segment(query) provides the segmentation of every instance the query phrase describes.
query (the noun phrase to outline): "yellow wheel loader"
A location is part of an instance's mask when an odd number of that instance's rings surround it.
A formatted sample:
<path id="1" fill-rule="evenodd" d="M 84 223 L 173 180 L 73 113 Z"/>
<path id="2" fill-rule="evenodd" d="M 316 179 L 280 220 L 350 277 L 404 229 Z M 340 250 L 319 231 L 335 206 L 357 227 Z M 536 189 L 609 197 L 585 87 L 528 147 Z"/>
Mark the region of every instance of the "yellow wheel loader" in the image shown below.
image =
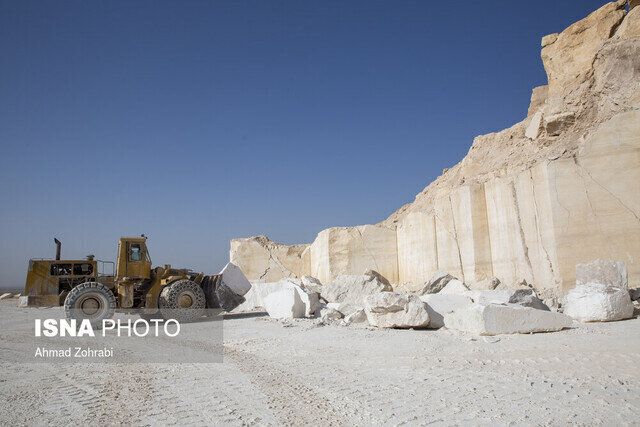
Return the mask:
<path id="1" fill-rule="evenodd" d="M 124 237 L 119 240 L 117 262 L 95 260 L 92 254 L 83 259 L 60 260 L 61 242 L 54 238 L 57 247 L 55 259 L 30 259 L 24 293 L 20 302 L 21 306 L 64 306 L 67 318 L 89 319 L 92 324 L 100 325 L 102 320 L 112 317 L 115 311 L 136 311 L 145 319 L 173 319 L 183 322 L 192 321 L 202 316 L 207 308 L 217 308 L 229 311 L 244 302 L 244 298 L 230 290 L 221 280 L 222 274 L 206 275 L 187 269 L 176 269 L 168 265 L 153 268 L 146 242 L 147 238 L 143 235 L 139 237 Z"/>

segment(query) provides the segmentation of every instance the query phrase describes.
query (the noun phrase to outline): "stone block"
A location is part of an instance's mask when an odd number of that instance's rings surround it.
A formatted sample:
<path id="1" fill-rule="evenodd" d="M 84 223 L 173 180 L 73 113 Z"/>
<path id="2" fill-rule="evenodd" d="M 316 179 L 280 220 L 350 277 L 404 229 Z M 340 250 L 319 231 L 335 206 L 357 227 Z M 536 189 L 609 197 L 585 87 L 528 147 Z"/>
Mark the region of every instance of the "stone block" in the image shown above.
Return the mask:
<path id="1" fill-rule="evenodd" d="M 426 303 L 430 320 L 428 328 L 433 329 L 437 329 L 444 326 L 444 316 L 464 306 L 473 302 L 471 298 L 465 295 L 459 295 L 451 294 L 447 295 L 439 294 L 428 294 L 420 297 L 421 300 Z"/>
<path id="2" fill-rule="evenodd" d="M 514 304 L 489 304 L 474 303 L 465 306 L 444 316 L 444 323 L 447 328 L 458 330 L 478 335 L 490 335 L 557 331 L 571 326 L 573 320 L 569 316 L 559 313 L 548 311 L 539 310 Z"/>
<path id="3" fill-rule="evenodd" d="M 321 295 L 327 302 L 346 303 L 353 304 L 359 306 L 363 306 L 363 300 L 366 296 L 386 291 L 392 291 L 392 287 L 388 284 L 381 282 L 376 276 L 370 275 L 341 275 L 336 279 L 323 285 Z"/>
<path id="4" fill-rule="evenodd" d="M 613 321 L 627 319 L 633 316 L 633 305 L 630 298 L 628 290 L 625 288 L 615 287 L 597 283 L 589 283 L 577 286 L 566 294 L 564 305 L 564 313 L 581 322 L 608 321 Z"/>
<path id="5" fill-rule="evenodd" d="M 382 292 L 367 296 L 364 300 L 364 307 L 369 324 L 383 328 L 424 328 L 428 326 L 429 322 L 429 316 L 426 305 L 417 296 L 408 294 L 403 294 L 392 292 Z"/>
<path id="6" fill-rule="evenodd" d="M 245 295 L 251 288 L 251 284 L 242 271 L 238 266 L 230 262 L 224 267 L 220 273 L 222 276 L 222 282 L 232 291 L 237 294 L 241 296 Z"/>
<path id="7" fill-rule="evenodd" d="M 271 293 L 265 297 L 264 302 L 265 308 L 270 317 L 278 319 L 299 318 L 305 317 L 306 311 L 306 306 L 300 297 L 300 294 L 292 287 L 290 288 L 285 288 Z"/>

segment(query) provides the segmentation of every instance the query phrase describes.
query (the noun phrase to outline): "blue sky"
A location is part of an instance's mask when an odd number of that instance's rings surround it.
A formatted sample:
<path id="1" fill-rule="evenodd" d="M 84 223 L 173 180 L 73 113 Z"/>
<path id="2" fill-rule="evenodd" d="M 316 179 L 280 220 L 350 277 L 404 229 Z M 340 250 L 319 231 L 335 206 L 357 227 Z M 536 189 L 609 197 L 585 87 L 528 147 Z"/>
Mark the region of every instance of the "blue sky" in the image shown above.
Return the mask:
<path id="1" fill-rule="evenodd" d="M 0 211 L 0 286 L 23 286 L 29 257 L 52 257 L 54 235 L 63 241 L 63 257 L 76 258 L 91 253 L 114 261 L 118 237 L 147 233 L 153 262 L 217 273 L 228 259 L 229 239 L 266 233 L 272 240 L 288 243 L 311 242 L 322 228 L 379 222 L 408 202 L 444 169 L 457 163 L 467 153 L 474 136 L 506 128 L 525 117 L 532 87 L 547 83 L 539 52 L 541 36 L 560 31 L 605 3 L 601 1 L 348 1 L 0 1 L 0 194 L 3 202 Z"/>

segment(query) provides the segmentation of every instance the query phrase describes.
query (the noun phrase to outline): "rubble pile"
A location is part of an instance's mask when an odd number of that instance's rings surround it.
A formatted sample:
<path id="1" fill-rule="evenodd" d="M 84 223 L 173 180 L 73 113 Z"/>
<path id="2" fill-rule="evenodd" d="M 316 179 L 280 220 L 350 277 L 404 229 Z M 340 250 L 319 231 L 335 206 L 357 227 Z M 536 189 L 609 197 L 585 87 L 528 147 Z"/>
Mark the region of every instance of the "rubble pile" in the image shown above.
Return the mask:
<path id="1" fill-rule="evenodd" d="M 551 308 L 540 299 L 533 288 L 517 283 L 510 289 L 470 289 L 462 281 L 447 273 L 439 271 L 422 287 L 414 292 L 393 291 L 387 280 L 377 272 L 370 270 L 361 275 L 344 275 L 324 285 L 317 279 L 306 275 L 304 279 L 284 279 L 275 283 L 255 283 L 246 295 L 247 301 L 240 308 L 244 310 L 265 309 L 270 317 L 277 319 L 314 318 L 321 325 L 367 325 L 371 327 L 410 329 L 434 329 L 445 328 L 478 335 L 488 335 L 558 331 L 572 326 L 574 320 L 581 322 L 622 320 L 633 316 L 634 308 L 631 298 L 640 299 L 640 292 L 628 289 L 625 262 L 597 260 L 591 263 L 578 265 L 576 274 L 580 282 L 561 303 L 554 299 L 546 299 Z"/>

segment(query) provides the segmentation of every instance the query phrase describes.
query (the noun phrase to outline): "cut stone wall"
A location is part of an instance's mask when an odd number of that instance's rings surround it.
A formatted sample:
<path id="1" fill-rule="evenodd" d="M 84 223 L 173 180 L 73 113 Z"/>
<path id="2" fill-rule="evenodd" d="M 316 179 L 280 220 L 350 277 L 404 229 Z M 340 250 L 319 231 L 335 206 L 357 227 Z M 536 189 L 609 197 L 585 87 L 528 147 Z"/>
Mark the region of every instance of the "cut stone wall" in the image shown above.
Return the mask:
<path id="1" fill-rule="evenodd" d="M 354 227 L 336 227 L 321 231 L 311 247 L 311 269 L 310 274 L 318 279 L 323 283 L 332 280 L 341 274 L 361 274 L 370 268 L 376 271 L 395 284 L 398 280 L 398 271 L 396 229 L 375 225 L 363 225 Z"/>
<path id="2" fill-rule="evenodd" d="M 640 94 L 640 7 L 627 14 L 623 0 L 607 4 L 559 34 L 552 34 L 542 39 L 542 57 L 550 84 L 533 89 L 527 118 L 503 131 L 476 137 L 467 155 L 458 165 L 448 169 L 418 195 L 413 203 L 404 206 L 380 224 L 326 229 L 320 232 L 312 245 L 287 246 L 273 243 L 264 237 L 232 240 L 231 261 L 239 265 L 250 279 L 270 281 L 309 274 L 326 283 L 342 274 L 361 274 L 368 269 L 376 270 L 394 284 L 403 284 L 404 290 L 417 291 L 439 269 L 471 284 L 496 276 L 506 287 L 526 279 L 543 297 L 562 296 L 575 286 L 575 266 L 600 258 L 626 262 L 631 288 L 640 284 Z"/>
<path id="3" fill-rule="evenodd" d="M 418 291 L 424 285 L 424 277 L 431 277 L 438 268 L 438 254 L 437 250 L 435 217 L 421 212 L 412 212 L 405 217 L 403 222 L 397 227 L 398 265 L 399 283 L 409 283 L 409 290 Z"/>
<path id="4" fill-rule="evenodd" d="M 556 274 L 563 293 L 575 286 L 575 264 L 590 262 L 595 259 L 609 259 L 627 262 L 630 285 L 640 285 L 640 185 L 640 109 L 615 116 L 600 127 L 584 146 L 580 154 L 573 159 L 560 159 L 548 164 L 549 182 L 554 191 L 552 199 L 553 226 L 558 265 Z"/>
<path id="5" fill-rule="evenodd" d="M 270 241 L 266 236 L 256 236 L 256 237 L 233 239 L 230 245 L 230 262 L 239 266 L 247 278 L 252 281 L 271 282 L 278 281 L 283 278 L 292 278 L 299 277 L 310 272 L 310 253 L 308 244 L 298 245 L 286 245 Z"/>

